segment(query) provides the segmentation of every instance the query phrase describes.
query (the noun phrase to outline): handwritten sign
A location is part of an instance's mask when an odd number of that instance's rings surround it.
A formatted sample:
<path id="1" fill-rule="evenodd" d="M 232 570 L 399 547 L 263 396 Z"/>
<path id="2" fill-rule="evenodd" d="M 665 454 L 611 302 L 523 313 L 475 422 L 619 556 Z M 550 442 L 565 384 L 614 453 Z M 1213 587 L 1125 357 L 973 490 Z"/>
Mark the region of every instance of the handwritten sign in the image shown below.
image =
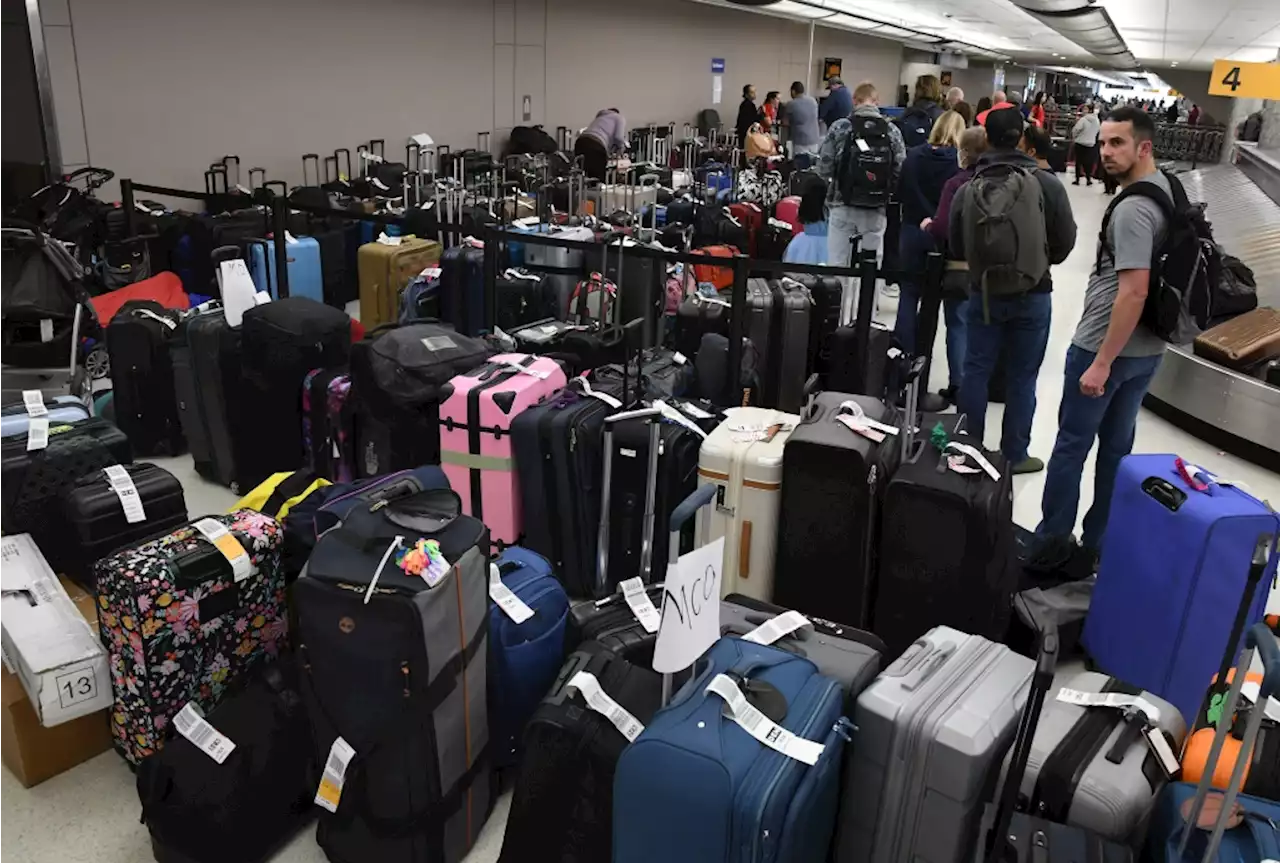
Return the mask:
<path id="1" fill-rule="evenodd" d="M 653 669 L 662 673 L 671 673 L 690 667 L 720 636 L 720 598 L 724 537 L 686 554 L 668 571 L 663 593 L 661 622 L 655 647 Z"/>

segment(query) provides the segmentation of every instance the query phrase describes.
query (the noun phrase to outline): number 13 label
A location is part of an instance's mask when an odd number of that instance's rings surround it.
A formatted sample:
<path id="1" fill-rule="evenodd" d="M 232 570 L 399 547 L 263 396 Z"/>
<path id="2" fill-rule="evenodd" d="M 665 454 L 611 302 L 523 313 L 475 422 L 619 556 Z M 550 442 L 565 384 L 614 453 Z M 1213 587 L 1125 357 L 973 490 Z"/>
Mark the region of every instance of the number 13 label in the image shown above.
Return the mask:
<path id="1" fill-rule="evenodd" d="M 70 670 L 56 676 L 56 682 L 60 707 L 64 709 L 69 708 L 81 702 L 93 699 L 97 693 L 96 679 L 93 667 L 89 664 Z"/>

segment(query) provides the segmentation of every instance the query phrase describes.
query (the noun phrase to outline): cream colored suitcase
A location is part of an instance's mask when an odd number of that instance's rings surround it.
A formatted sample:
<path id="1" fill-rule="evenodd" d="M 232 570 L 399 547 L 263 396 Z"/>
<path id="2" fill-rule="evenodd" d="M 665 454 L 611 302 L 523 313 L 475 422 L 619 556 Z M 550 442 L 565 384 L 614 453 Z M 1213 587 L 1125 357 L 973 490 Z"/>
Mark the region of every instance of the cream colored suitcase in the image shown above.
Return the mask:
<path id="1" fill-rule="evenodd" d="M 699 460 L 699 484 L 715 484 L 719 489 L 709 528 L 704 526 L 705 518 L 698 521 L 696 544 L 698 548 L 721 536 L 725 537 L 721 596 L 736 592 L 767 602 L 772 600 L 774 567 L 782 472 L 783 447 L 791 431 L 800 420 L 800 416 L 770 409 L 751 407 L 736 407 L 726 410 L 727 419 L 718 426 L 702 444 Z"/>

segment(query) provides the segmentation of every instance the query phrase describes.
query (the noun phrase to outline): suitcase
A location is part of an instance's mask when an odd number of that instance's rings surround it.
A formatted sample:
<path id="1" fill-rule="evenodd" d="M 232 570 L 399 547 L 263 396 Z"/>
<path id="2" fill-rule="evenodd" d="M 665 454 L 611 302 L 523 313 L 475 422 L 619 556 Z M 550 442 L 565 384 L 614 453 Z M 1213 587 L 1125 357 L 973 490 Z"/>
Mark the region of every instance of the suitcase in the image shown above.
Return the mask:
<path id="1" fill-rule="evenodd" d="M 494 326 L 509 334 L 519 326 L 557 314 L 558 304 L 554 286 L 544 277 L 519 269 L 508 269 L 497 277 L 495 284 L 495 299 Z"/>
<path id="2" fill-rule="evenodd" d="M 519 620 L 509 615 L 496 598 L 489 609 L 489 720 L 495 767 L 502 769 L 517 763 L 521 751 L 520 742 L 525 725 L 555 681 L 564 658 L 569 602 L 562 585 L 556 580 L 546 559 L 522 547 L 513 546 L 504 550 L 490 566 L 490 579 L 495 567 L 501 584 L 533 613 L 527 619 Z"/>
<path id="3" fill-rule="evenodd" d="M 819 394 L 806 408 L 783 453 L 782 488 L 773 597 L 775 603 L 808 614 L 815 614 L 870 629 L 875 570 L 875 550 L 882 489 L 897 466 L 901 452 L 896 438 L 889 436 L 879 444 L 850 429 L 840 420 L 845 402 L 856 406 L 870 419 L 890 425 L 898 424 L 897 412 L 873 398 L 828 392 Z M 841 561 L 842 578 L 830 578 L 832 561 Z"/>
<path id="4" fill-rule="evenodd" d="M 70 529 L 63 502 L 80 477 L 111 465 L 133 463 L 128 439 L 106 419 L 93 417 L 70 423 L 50 423 L 47 448 L 28 452 L 27 433 L 4 437 L 0 445 L 3 461 L 0 495 L 3 505 L 0 526 L 6 536 L 29 532 L 55 572 L 65 571 L 69 549 L 67 541 Z"/>
<path id="5" fill-rule="evenodd" d="M 574 288 L 585 273 L 586 263 L 586 254 L 582 249 L 528 244 L 523 245 L 523 267 L 528 271 L 545 276 L 556 303 L 555 311 L 550 313 L 557 317 L 566 317 L 569 312 L 569 300 Z M 571 229 L 557 229 L 550 226 L 539 225 L 532 228 L 518 230 L 536 231 L 540 233 L 552 233 L 559 238 L 580 242 L 591 242 L 595 238 L 590 229 L 581 228 Z"/>
<path id="6" fill-rule="evenodd" d="M 650 633 L 640 622 L 619 590 L 601 599 L 580 601 L 571 604 L 569 624 L 569 644 L 575 646 L 593 643 L 646 669 L 652 667 L 653 653 L 657 632 Z M 663 600 L 663 588 L 661 584 L 648 587 L 645 593 L 656 608 L 661 608 Z"/>
<path id="7" fill-rule="evenodd" d="M 696 357 L 704 335 L 713 333 L 727 337 L 729 333 L 731 303 L 727 300 L 719 297 L 708 297 L 698 292 L 683 300 L 677 308 L 673 343 L 676 351 L 687 357 Z"/>
<path id="8" fill-rule="evenodd" d="M 639 372 L 634 361 L 629 365 L 628 375 L 636 375 L 638 394 L 648 398 L 672 399 L 689 395 L 695 376 L 694 366 L 684 355 L 661 347 L 643 349 L 639 357 Z"/>
<path id="9" fill-rule="evenodd" d="M 281 527 L 274 519 L 249 509 L 212 517 L 125 549 L 98 561 L 93 569 L 99 596 L 98 623 L 112 669 L 114 697 L 111 726 L 115 747 L 132 765 L 161 748 L 174 716 L 191 700 L 208 715 L 227 693 L 239 688 L 250 671 L 285 647 L 288 632 L 283 572 L 280 566 Z M 242 573 L 221 551 L 228 535 L 235 540 L 236 559 L 247 560 Z M 225 532 L 217 547 L 195 527 L 205 523 Z"/>
<path id="10" fill-rule="evenodd" d="M 484 287 L 484 250 L 468 245 L 447 249 L 440 258 L 440 316 L 443 321 L 451 325 L 459 332 L 469 336 L 476 336 L 488 328 L 487 306 Z"/>
<path id="11" fill-rule="evenodd" d="M 240 491 L 232 440 L 229 408 L 238 402 L 227 395 L 241 392 L 240 332 L 228 326 L 222 310 L 216 308 L 185 319 L 174 332 L 170 355 L 173 366 L 174 388 L 181 427 L 198 474 L 206 479 L 228 487 L 236 494 Z"/>
<path id="12" fill-rule="evenodd" d="M 319 760 L 331 759 L 340 737 L 353 751 L 340 794 L 317 793 L 331 811 L 322 813 L 316 840 L 331 861 L 460 861 L 474 844 L 493 804 L 492 757 L 487 708 L 488 530 L 480 521 L 461 514 L 458 496 L 444 488 L 350 509 L 340 527 L 322 535 L 292 595 L 298 623 L 303 695 Z M 429 559 L 427 541 L 438 543 L 439 563 Z"/>
<path id="13" fill-rule="evenodd" d="M 705 546 L 720 537 L 725 537 L 721 594 L 741 593 L 766 602 L 772 598 L 775 556 L 782 482 L 782 463 L 785 443 L 801 417 L 765 408 L 733 407 L 726 410 L 726 418 L 701 444 L 698 467 L 699 484 L 716 485 L 717 494 L 708 532 L 702 530 L 700 525 L 695 530 L 695 547 Z"/>
<path id="14" fill-rule="evenodd" d="M 614 863 L 649 863 L 656 860 L 721 861 L 786 859 L 798 863 L 821 863 L 826 860 L 836 819 L 841 757 L 851 729 L 842 712 L 844 694 L 838 681 L 819 674 L 813 662 L 781 649 L 723 637 L 700 660 L 695 675 L 652 720 L 619 758 L 614 783 Z M 707 690 L 716 681 L 752 710 L 741 721 L 759 720 L 763 711 L 775 729 L 761 734 L 776 739 L 778 726 L 810 743 L 812 764 L 768 747 L 727 715 L 725 699 Z"/>
<path id="15" fill-rule="evenodd" d="M 566 385 L 566 376 L 556 360 L 509 353 L 493 356 L 483 364 L 453 377 L 448 384 L 449 394 L 440 407 L 441 462 L 446 475 L 461 498 L 464 512 L 485 522 L 498 549 L 520 543 L 523 530 L 520 484 L 513 453 L 511 430 L 513 419 L 543 398 L 552 395 Z"/>
<path id="16" fill-rule="evenodd" d="M 660 706 L 662 681 L 660 675 L 593 642 L 586 642 L 568 656 L 555 682 L 531 718 L 523 738 L 524 755 L 513 792 L 500 863 L 523 863 L 532 859 L 554 861 L 609 861 L 613 847 L 613 788 L 618 760 L 629 741 L 605 716 L 588 708 L 586 698 L 568 683 L 580 672 L 592 675 L 603 691 L 643 725 L 649 723 Z"/>
<path id="17" fill-rule="evenodd" d="M 997 768 L 1012 740 L 1035 662 L 983 638 L 941 626 L 925 633 L 858 696 L 853 720 L 859 731 L 845 768 L 843 797 L 834 860 L 874 863 L 960 863 L 968 860 L 976 841 L 983 812 Z"/>
<path id="18" fill-rule="evenodd" d="M 1280 518 L 1264 503 L 1237 487 L 1216 482 L 1199 492 L 1178 469 L 1174 455 L 1126 455 L 1118 470 L 1102 552 L 1100 569 L 1082 639 L 1098 669 L 1150 691 L 1172 703 L 1186 717 L 1196 716 L 1204 690 L 1229 646 L 1226 640 L 1243 605 L 1245 626 L 1261 620 L 1278 559 L 1274 549 L 1280 532 Z M 1255 560 L 1265 561 L 1260 568 L 1250 564 Z"/>
<path id="19" fill-rule="evenodd" d="M 753 258 L 757 257 L 758 239 L 764 225 L 764 213 L 758 203 L 733 203 L 728 208 L 730 212 L 747 231 L 748 241 L 742 252 Z"/>
<path id="20" fill-rule="evenodd" d="M 291 233 L 286 240 L 288 286 L 289 296 L 295 298 L 307 298 L 320 303 L 325 303 L 325 283 L 319 243 L 314 237 L 292 237 Z M 266 291 L 273 299 L 279 299 L 274 240 L 250 240 L 248 251 L 248 263 L 251 276 L 258 291 Z"/>
<path id="21" fill-rule="evenodd" d="M 734 268 L 730 266 L 715 266 L 707 264 L 694 264 L 695 278 L 700 283 L 712 284 L 717 291 L 732 287 L 734 280 Z M 739 254 L 739 247 L 728 245 L 713 245 L 695 248 L 691 254 L 731 259 Z"/>
<path id="22" fill-rule="evenodd" d="M 123 489 L 132 484 L 133 492 L 114 490 L 117 481 L 101 470 L 88 473 L 78 479 L 67 493 L 64 510 L 70 532 L 61 541 L 62 573 L 92 592 L 96 592 L 93 580 L 93 565 L 116 549 L 135 544 L 154 534 L 171 531 L 187 523 L 188 519 L 183 489 L 179 480 L 162 467 L 144 462 L 120 468 L 128 478 L 128 483 L 121 483 Z M 130 498 L 138 501 L 143 512 L 134 513 L 131 501 L 127 510 L 125 501 Z"/>
<path id="23" fill-rule="evenodd" d="M 756 257 L 761 260 L 770 261 L 782 261 L 794 235 L 790 225 L 771 218 L 761 227 L 757 237 L 757 248 Z"/>
<path id="24" fill-rule="evenodd" d="M 236 744 L 221 764 L 186 736 L 173 735 L 162 750 L 146 758 L 138 765 L 136 787 L 157 863 L 222 863 L 229 860 L 264 863 L 292 837 L 310 824 L 316 811 L 313 801 L 318 778 L 305 711 L 302 705 L 293 658 L 283 657 L 254 671 L 244 689 L 231 694 L 205 718 L 207 725 Z M 191 737 L 205 741 L 205 726 L 197 726 Z"/>
<path id="25" fill-rule="evenodd" d="M 1204 332 L 1195 339 L 1193 346 L 1195 354 L 1232 369 L 1241 370 L 1280 357 L 1280 311 L 1263 306 L 1241 315 Z"/>
<path id="26" fill-rule="evenodd" d="M 818 337 L 823 340 L 818 370 L 824 374 L 826 388 L 867 395 L 894 403 L 898 394 L 888 392 L 890 385 L 889 355 L 894 346 L 892 330 L 874 321 L 874 290 L 860 286 L 857 293 L 858 307 L 843 311 L 842 293 L 823 298 L 823 333 Z M 867 327 L 865 354 L 858 346 L 859 331 L 862 326 Z M 832 328 L 833 317 L 838 326 Z"/>
<path id="27" fill-rule="evenodd" d="M 407 284 L 424 269 L 437 264 L 441 257 L 441 245 L 437 242 L 406 236 L 400 238 L 398 243 L 390 244 L 374 241 L 360 245 L 358 253 L 358 263 L 360 314 L 361 323 L 368 329 L 396 321 L 399 307 L 400 293 Z"/>
<path id="28" fill-rule="evenodd" d="M 310 235 L 318 243 L 321 263 L 323 290 L 323 300 L 326 304 L 339 308 L 345 308 L 346 304 L 359 299 L 359 280 L 353 252 L 358 249 L 359 225 L 348 221 L 338 221 L 334 226 L 313 226 Z M 290 278 L 290 289 L 293 293 L 292 272 Z"/>
<path id="29" fill-rule="evenodd" d="M 185 445 L 176 400 L 169 338 L 177 327 L 180 314 L 151 301 L 132 301 L 124 304 L 106 327 L 106 343 L 111 365 L 111 377 L 116 423 L 129 439 L 137 456 L 177 455 Z"/>
<path id="30" fill-rule="evenodd" d="M 788 195 L 779 201 L 775 209 L 774 216 L 778 221 L 788 224 L 793 235 L 803 232 L 803 226 L 799 218 L 799 210 L 802 196 L 796 195 Z"/>
<path id="31" fill-rule="evenodd" d="M 50 398 L 41 395 L 40 399 L 47 411 L 50 424 L 69 423 L 89 418 L 90 412 L 83 400 L 75 396 L 67 395 Z M 5 437 L 20 435 L 25 436 L 28 432 L 30 415 L 24 402 L 16 402 L 0 407 L 0 436 Z"/>
<path id="32" fill-rule="evenodd" d="M 835 357 L 832 336 L 840 325 L 841 307 L 843 288 L 839 278 L 800 275 L 794 278 L 808 290 L 813 307 L 810 317 L 809 366 L 811 373 L 818 373 L 823 388 L 836 392 L 849 391 L 828 385 L 829 371 Z"/>
<path id="33" fill-rule="evenodd" d="M 345 369 L 312 369 L 304 379 L 302 389 L 302 438 L 307 467 L 318 475 L 335 482 L 348 482 L 355 476 L 354 427 L 352 412 L 348 404 L 351 392 L 350 376 Z"/>
<path id="34" fill-rule="evenodd" d="M 761 375 L 762 365 L 756 345 L 751 338 L 743 338 L 740 363 L 736 387 L 726 388 L 726 383 L 730 382 L 729 359 L 730 341 L 728 337 L 715 333 L 705 333 L 694 360 L 695 376 L 697 384 L 695 394 L 708 402 L 728 407 L 738 405 L 759 405 L 761 401 Z"/>
<path id="35" fill-rule="evenodd" d="M 768 356 L 761 358 L 764 389 L 763 404 L 796 414 L 802 409 L 805 383 L 810 372 L 809 361 L 809 343 L 813 324 L 814 304 L 808 289 L 800 283 L 788 278 L 769 282 L 774 298 L 773 338 L 770 345 Z"/>

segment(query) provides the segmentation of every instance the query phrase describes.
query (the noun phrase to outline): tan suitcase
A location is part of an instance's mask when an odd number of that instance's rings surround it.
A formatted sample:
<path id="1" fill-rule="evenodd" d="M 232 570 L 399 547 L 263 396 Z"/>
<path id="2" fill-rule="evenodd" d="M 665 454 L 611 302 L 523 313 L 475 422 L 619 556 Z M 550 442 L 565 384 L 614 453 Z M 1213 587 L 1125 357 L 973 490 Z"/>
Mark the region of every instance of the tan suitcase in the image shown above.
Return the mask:
<path id="1" fill-rule="evenodd" d="M 400 295 L 405 286 L 424 269 L 438 264 L 442 251 L 440 243 L 409 236 L 400 237 L 400 243 L 394 246 L 376 241 L 364 244 L 358 249 L 358 263 L 360 320 L 365 329 L 398 320 Z"/>
<path id="2" fill-rule="evenodd" d="M 1280 311 L 1262 306 L 1202 333 L 1194 342 L 1194 352 L 1198 355 L 1232 369 L 1241 370 L 1280 356 Z"/>

